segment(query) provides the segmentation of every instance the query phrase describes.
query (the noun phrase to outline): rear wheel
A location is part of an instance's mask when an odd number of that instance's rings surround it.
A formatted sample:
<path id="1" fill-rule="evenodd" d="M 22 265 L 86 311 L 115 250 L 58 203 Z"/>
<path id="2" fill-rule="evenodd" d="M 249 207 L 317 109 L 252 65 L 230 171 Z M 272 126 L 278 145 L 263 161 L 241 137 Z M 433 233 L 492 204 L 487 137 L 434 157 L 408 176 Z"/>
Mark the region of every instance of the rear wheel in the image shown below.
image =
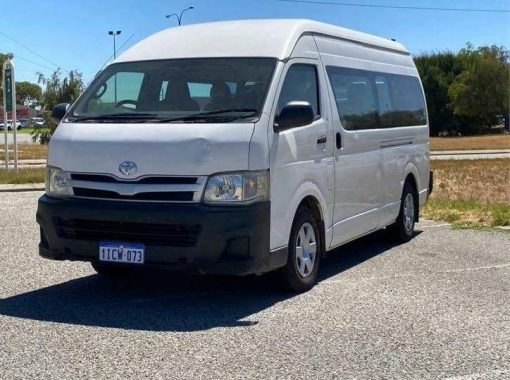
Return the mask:
<path id="1" fill-rule="evenodd" d="M 387 227 L 387 229 L 394 238 L 399 242 L 407 242 L 413 237 L 414 233 L 417 201 L 414 187 L 407 181 L 404 186 L 401 202 L 399 214 L 395 223 Z"/>
<path id="2" fill-rule="evenodd" d="M 300 208 L 297 213 L 292 226 L 289 242 L 288 251 L 288 258 L 286 266 L 280 270 L 280 275 L 285 287 L 291 291 L 299 293 L 304 292 L 310 289 L 315 285 L 318 271 L 320 258 L 322 253 L 322 245 L 320 233 L 317 222 L 308 208 Z"/>

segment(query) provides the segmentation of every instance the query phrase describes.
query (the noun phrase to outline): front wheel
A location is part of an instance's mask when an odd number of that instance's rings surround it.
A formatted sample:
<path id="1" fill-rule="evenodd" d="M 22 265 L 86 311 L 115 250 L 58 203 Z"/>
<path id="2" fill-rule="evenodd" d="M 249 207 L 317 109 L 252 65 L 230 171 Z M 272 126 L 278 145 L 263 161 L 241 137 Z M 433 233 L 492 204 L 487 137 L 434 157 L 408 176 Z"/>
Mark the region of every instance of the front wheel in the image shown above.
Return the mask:
<path id="1" fill-rule="evenodd" d="M 300 208 L 297 213 L 292 226 L 289 242 L 288 251 L 288 258 L 286 266 L 281 269 L 280 275 L 284 285 L 288 289 L 294 292 L 299 293 L 304 292 L 312 288 L 316 282 L 320 259 L 322 252 L 322 245 L 320 232 L 317 222 L 308 208 Z"/>
<path id="2" fill-rule="evenodd" d="M 399 214 L 395 223 L 387 227 L 387 229 L 394 238 L 399 242 L 408 242 L 413 237 L 414 233 L 417 201 L 414 189 L 409 183 L 405 183 L 402 196 Z"/>

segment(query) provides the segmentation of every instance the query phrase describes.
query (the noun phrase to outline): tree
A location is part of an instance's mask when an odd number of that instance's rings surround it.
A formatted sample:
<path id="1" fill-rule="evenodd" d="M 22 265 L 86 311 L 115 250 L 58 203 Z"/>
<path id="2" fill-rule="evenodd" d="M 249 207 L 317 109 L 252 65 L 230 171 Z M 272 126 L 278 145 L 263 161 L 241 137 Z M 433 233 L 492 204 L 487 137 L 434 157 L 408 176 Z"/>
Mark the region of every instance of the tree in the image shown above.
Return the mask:
<path id="1" fill-rule="evenodd" d="M 45 121 L 44 128 L 35 128 L 32 132 L 32 141 L 38 141 L 42 144 L 47 144 L 56 128 L 57 125 L 51 116 L 51 111 L 56 104 L 63 103 L 72 103 L 76 100 L 83 90 L 84 86 L 81 73 L 75 70 L 69 72 L 68 76 L 63 78 L 59 69 L 48 78 L 39 72 L 39 83 L 44 85 L 45 89 L 42 95 L 42 115 Z"/>
<path id="2" fill-rule="evenodd" d="M 18 104 L 22 104 L 26 106 L 34 107 L 41 101 L 42 95 L 42 90 L 40 86 L 36 84 L 24 81 L 22 82 L 16 82 L 16 100 Z"/>
<path id="3" fill-rule="evenodd" d="M 458 75 L 450 87 L 448 92 L 452 105 L 453 113 L 457 116 L 476 120 L 481 129 L 491 127 L 495 122 L 496 115 L 504 115 L 508 126 L 510 93 L 510 80 L 508 58 L 508 53 L 504 49 L 495 46 L 489 47 L 483 47 L 476 50 L 470 46 L 460 52 L 460 57 L 465 63 L 466 69 Z"/>
<path id="4" fill-rule="evenodd" d="M 421 55 L 415 59 L 416 65 L 420 73 L 425 91 L 429 113 L 431 135 L 436 136 L 442 134 L 466 135 L 486 133 L 495 123 L 498 116 L 505 115 L 507 128 L 510 119 L 509 115 L 509 104 L 510 82 L 509 74 L 510 66 L 510 54 L 504 47 L 492 46 L 484 46 L 476 49 L 469 43 L 466 48 L 457 53 L 447 51 Z"/>
<path id="5" fill-rule="evenodd" d="M 81 73 L 75 70 L 69 72 L 68 76 L 63 78 L 59 68 L 48 78 L 40 73 L 38 82 L 46 87 L 42 96 L 42 106 L 47 110 L 52 110 L 55 105 L 61 103 L 73 103 L 78 97 L 84 89 L 84 86 Z"/>
<path id="6" fill-rule="evenodd" d="M 447 51 L 445 52 L 437 52 L 420 56 L 415 59 L 415 62 L 420 74 L 425 91 L 428 109 L 431 135 L 436 136 L 443 133 L 450 133 L 459 129 L 459 122 L 453 113 L 450 104 L 448 93 L 449 88 L 454 81 L 456 76 L 460 74 L 463 70 L 463 65 L 455 53 Z"/>

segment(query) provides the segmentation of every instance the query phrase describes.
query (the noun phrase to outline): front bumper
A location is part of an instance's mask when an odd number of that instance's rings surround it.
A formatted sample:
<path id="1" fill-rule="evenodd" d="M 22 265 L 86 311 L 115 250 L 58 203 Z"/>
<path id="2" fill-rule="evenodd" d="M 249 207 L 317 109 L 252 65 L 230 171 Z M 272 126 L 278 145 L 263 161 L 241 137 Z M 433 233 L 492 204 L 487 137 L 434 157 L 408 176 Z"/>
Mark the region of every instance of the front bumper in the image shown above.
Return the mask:
<path id="1" fill-rule="evenodd" d="M 263 273 L 285 265 L 287 260 L 286 252 L 280 251 L 271 253 L 269 249 L 270 202 L 262 202 L 251 205 L 230 207 L 212 206 L 196 203 L 172 203 L 128 202 L 71 198 L 67 199 L 56 199 L 44 195 L 38 201 L 37 221 L 41 228 L 40 255 L 49 259 L 62 260 L 97 261 L 99 254 L 99 242 L 104 240 L 140 243 L 145 244 L 145 262 L 147 266 L 154 266 L 210 273 L 243 275 Z"/>

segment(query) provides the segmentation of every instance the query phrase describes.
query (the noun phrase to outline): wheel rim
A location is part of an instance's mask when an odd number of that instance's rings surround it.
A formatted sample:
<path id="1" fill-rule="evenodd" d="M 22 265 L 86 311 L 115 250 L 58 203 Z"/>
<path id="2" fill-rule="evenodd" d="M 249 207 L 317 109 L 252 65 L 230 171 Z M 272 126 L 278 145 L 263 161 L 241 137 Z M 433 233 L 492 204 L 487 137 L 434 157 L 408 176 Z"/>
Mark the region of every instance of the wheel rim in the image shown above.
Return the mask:
<path id="1" fill-rule="evenodd" d="M 415 213 L 414 208 L 414 201 L 412 193 L 408 193 L 405 198 L 404 201 L 403 218 L 404 226 L 407 232 L 410 233 L 413 231 L 414 227 L 414 217 Z"/>
<path id="2" fill-rule="evenodd" d="M 315 231 L 313 227 L 310 223 L 304 223 L 301 227 L 297 235 L 296 240 L 295 253 L 296 251 L 296 265 L 299 275 L 304 278 L 308 277 L 312 274 L 315 263 L 317 252 L 317 243 Z"/>

